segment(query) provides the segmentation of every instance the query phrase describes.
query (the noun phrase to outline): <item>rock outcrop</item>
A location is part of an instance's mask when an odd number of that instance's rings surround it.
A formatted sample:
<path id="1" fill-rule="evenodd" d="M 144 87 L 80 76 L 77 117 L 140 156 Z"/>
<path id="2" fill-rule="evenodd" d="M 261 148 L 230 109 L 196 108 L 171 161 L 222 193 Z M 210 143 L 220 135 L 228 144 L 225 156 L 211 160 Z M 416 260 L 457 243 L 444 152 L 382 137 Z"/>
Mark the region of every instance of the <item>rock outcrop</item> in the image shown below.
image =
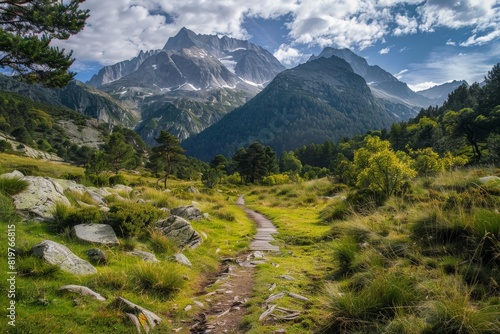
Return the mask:
<path id="1" fill-rule="evenodd" d="M 190 206 L 182 206 L 171 209 L 171 214 L 174 215 L 181 217 L 189 221 L 197 220 L 198 221 L 202 219 L 202 213 L 199 209 L 192 205 L 188 205 Z"/>
<path id="2" fill-rule="evenodd" d="M 142 258 L 144 261 L 149 262 L 160 262 L 156 257 L 154 254 L 147 252 L 139 250 L 134 250 L 126 253 L 128 254 Z"/>
<path id="3" fill-rule="evenodd" d="M 57 265 L 63 270 L 76 275 L 85 275 L 97 273 L 97 270 L 88 262 L 80 258 L 73 253 L 65 246 L 50 240 L 45 240 L 33 247 L 33 254 L 38 257 L 43 259 L 48 263 Z"/>
<path id="4" fill-rule="evenodd" d="M 80 240 L 93 243 L 104 244 L 109 244 L 107 245 L 115 244 L 119 244 L 119 241 L 113 229 L 110 225 L 104 224 L 81 224 L 73 226 L 74 235 Z"/>
<path id="5" fill-rule="evenodd" d="M 178 246 L 183 247 L 195 248 L 201 245 L 201 237 L 199 233 L 194 230 L 188 221 L 181 217 L 172 215 L 166 219 L 158 221 L 155 225 L 155 228 L 161 231 L 167 238 L 171 239 L 176 242 Z"/>
<path id="6" fill-rule="evenodd" d="M 28 182 L 28 188 L 24 191 L 13 196 L 15 206 L 17 210 L 24 212 L 41 219 L 53 219 L 56 203 L 61 203 L 69 206 L 70 204 L 69 200 L 65 197 L 63 188 L 53 179 L 44 177 L 32 176 L 25 176 L 22 179 Z"/>

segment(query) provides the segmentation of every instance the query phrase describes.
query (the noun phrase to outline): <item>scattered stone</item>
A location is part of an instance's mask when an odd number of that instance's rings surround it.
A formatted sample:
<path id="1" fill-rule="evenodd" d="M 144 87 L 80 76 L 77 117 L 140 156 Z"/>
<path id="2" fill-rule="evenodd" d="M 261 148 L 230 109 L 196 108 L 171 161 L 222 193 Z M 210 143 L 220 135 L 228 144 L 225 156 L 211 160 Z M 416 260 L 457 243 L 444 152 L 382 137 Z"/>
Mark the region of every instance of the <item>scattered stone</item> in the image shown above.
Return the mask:
<path id="1" fill-rule="evenodd" d="M 200 234 L 202 235 L 203 239 L 207 240 L 208 239 L 208 235 L 203 231 L 201 231 Z"/>
<path id="2" fill-rule="evenodd" d="M 276 283 L 274 283 L 270 286 L 269 291 L 273 291 L 276 287 Z"/>
<path id="3" fill-rule="evenodd" d="M 295 280 L 295 278 L 289 275 L 280 275 L 279 278 L 281 278 L 285 280 Z"/>
<path id="4" fill-rule="evenodd" d="M 184 311 L 188 312 L 189 311 L 192 309 L 192 305 L 187 305 L 184 309 Z"/>
<path id="5" fill-rule="evenodd" d="M 25 176 L 22 179 L 28 182 L 28 186 L 26 190 L 13 196 L 14 202 L 16 209 L 27 213 L 43 220 L 53 219 L 56 203 L 61 203 L 70 206 L 71 204 L 64 194 L 64 190 L 54 179 L 36 176 Z"/>
<path id="6" fill-rule="evenodd" d="M 486 184 L 490 183 L 495 184 L 499 184 L 500 186 L 500 177 L 496 176 L 487 176 L 479 178 L 479 180 L 482 184 Z"/>
<path id="7" fill-rule="evenodd" d="M 89 296 L 99 301 L 105 301 L 106 299 L 98 293 L 85 286 L 73 285 L 65 285 L 67 286 L 63 286 L 58 289 L 60 291 L 67 291 L 79 294 L 83 296 Z"/>
<path id="8" fill-rule="evenodd" d="M 190 206 L 182 206 L 171 209 L 171 214 L 174 215 L 181 217 L 189 221 L 197 220 L 198 221 L 202 219 L 202 214 L 200 210 L 194 206 L 192 205 L 188 205 Z"/>
<path id="9" fill-rule="evenodd" d="M 298 294 L 292 293 L 294 292 L 289 292 L 289 296 L 296 299 L 307 301 L 310 300 L 306 297 Z"/>
<path id="10" fill-rule="evenodd" d="M 149 262 L 160 262 L 156 257 L 154 254 L 144 251 L 140 250 L 132 250 L 134 251 L 127 252 L 127 254 L 139 257 L 143 259 L 144 261 Z"/>
<path id="11" fill-rule="evenodd" d="M 286 292 L 281 292 L 276 294 L 272 294 L 266 299 L 265 303 L 267 304 L 275 300 L 282 298 L 286 295 Z"/>
<path id="12" fill-rule="evenodd" d="M 210 216 L 209 213 L 203 213 L 203 218 L 207 220 L 210 220 Z"/>
<path id="13" fill-rule="evenodd" d="M 184 247 L 195 248 L 201 245 L 201 237 L 199 233 L 194 230 L 188 221 L 183 218 L 179 217 L 175 215 L 172 215 L 166 219 L 161 220 L 156 222 L 155 227 L 163 233 L 166 237 L 171 239 L 175 241 L 178 246 Z"/>
<path id="14" fill-rule="evenodd" d="M 113 186 L 112 189 L 120 191 L 125 191 L 123 192 L 131 193 L 133 190 L 133 188 L 125 185 L 119 184 L 117 184 Z"/>
<path id="15" fill-rule="evenodd" d="M 268 305 L 268 308 L 261 314 L 259 318 L 259 322 L 265 320 L 265 318 L 271 314 L 277 306 L 276 304 L 272 305 Z"/>
<path id="16" fill-rule="evenodd" d="M 47 262 L 59 266 L 63 270 L 78 275 L 85 275 L 97 273 L 97 269 L 88 262 L 80 258 L 74 254 L 65 246 L 49 240 L 45 240 L 32 248 L 33 254 L 38 257 L 43 259 Z"/>
<path id="17" fill-rule="evenodd" d="M 81 224 L 73 226 L 74 235 L 80 240 L 88 242 L 111 245 L 112 244 L 119 244 L 119 241 L 113 229 L 110 225 L 104 224 Z"/>
<path id="18" fill-rule="evenodd" d="M 200 307 L 203 308 L 204 306 L 204 304 L 198 301 L 194 301 L 194 305 L 195 304 Z"/>
<path id="19" fill-rule="evenodd" d="M 200 192 L 197 188 L 193 186 L 189 186 L 187 190 L 190 193 L 200 193 Z"/>
<path id="20" fill-rule="evenodd" d="M 152 312 L 144 308 L 133 303 L 122 297 L 118 297 L 110 306 L 124 311 L 131 320 L 138 331 L 138 333 L 142 333 L 142 327 L 147 334 L 151 329 L 158 325 L 162 322 L 161 318 Z M 134 316 L 137 320 L 136 323 L 132 318 L 129 314 Z M 137 326 L 137 322 L 140 324 L 140 326 Z"/>
<path id="21" fill-rule="evenodd" d="M 181 253 L 178 253 L 174 255 L 175 260 L 179 263 L 180 263 L 189 267 L 192 267 L 192 263 L 189 260 L 185 255 Z"/>
<path id="22" fill-rule="evenodd" d="M 104 265 L 102 264 L 107 264 L 107 257 L 105 252 L 98 248 L 92 248 L 88 250 L 87 249 L 86 253 L 92 263 L 99 264 Z"/>
<path id="23" fill-rule="evenodd" d="M 264 258 L 264 256 L 262 252 L 260 251 L 256 251 L 253 253 L 253 257 L 256 258 Z"/>

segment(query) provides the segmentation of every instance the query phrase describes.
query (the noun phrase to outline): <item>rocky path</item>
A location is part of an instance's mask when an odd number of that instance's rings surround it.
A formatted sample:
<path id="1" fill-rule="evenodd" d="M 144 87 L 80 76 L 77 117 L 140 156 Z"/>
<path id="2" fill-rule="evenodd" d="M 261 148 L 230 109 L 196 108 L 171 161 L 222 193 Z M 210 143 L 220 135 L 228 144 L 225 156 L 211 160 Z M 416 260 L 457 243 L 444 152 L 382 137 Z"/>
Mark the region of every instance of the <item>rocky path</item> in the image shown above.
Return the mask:
<path id="1" fill-rule="evenodd" d="M 199 306 L 205 302 L 208 304 L 206 309 L 197 315 L 193 323 L 190 328 L 190 333 L 245 333 L 240 327 L 244 316 L 246 312 L 244 305 L 250 297 L 253 287 L 255 279 L 255 265 L 265 262 L 264 251 L 279 251 L 279 247 L 269 243 L 275 239 L 271 235 L 277 233 L 277 230 L 270 220 L 264 216 L 254 211 L 244 207 L 244 198 L 240 197 L 236 202 L 257 225 L 257 232 L 250 246 L 251 252 L 241 255 L 234 259 L 227 259 L 224 264 L 223 269 L 214 282 L 206 288 L 216 288 L 214 291 L 201 295 L 195 303 Z"/>

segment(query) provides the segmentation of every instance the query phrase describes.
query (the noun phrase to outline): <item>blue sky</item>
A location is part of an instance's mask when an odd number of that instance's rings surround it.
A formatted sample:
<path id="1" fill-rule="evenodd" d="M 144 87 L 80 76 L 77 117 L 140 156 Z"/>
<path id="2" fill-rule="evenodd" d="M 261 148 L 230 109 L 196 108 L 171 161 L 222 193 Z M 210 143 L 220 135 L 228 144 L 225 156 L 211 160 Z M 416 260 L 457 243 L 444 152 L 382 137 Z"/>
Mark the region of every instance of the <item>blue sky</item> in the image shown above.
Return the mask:
<path id="1" fill-rule="evenodd" d="M 86 81 L 103 66 L 134 57 L 142 50 L 161 49 L 169 37 L 175 35 L 183 26 L 197 33 L 226 35 L 251 41 L 268 49 L 287 67 L 292 67 L 307 60 L 311 54 L 318 54 L 325 47 L 348 48 L 367 59 L 369 64 L 378 65 L 396 76 L 415 90 L 423 89 L 452 80 L 482 81 L 487 72 L 500 60 L 500 0 L 298 0 L 294 1 L 232 0 L 86 0 L 81 7 L 90 9 L 90 17 L 84 30 L 66 41 L 54 41 L 55 45 L 74 51 L 75 62 L 71 70 L 78 72 L 77 79 Z"/>

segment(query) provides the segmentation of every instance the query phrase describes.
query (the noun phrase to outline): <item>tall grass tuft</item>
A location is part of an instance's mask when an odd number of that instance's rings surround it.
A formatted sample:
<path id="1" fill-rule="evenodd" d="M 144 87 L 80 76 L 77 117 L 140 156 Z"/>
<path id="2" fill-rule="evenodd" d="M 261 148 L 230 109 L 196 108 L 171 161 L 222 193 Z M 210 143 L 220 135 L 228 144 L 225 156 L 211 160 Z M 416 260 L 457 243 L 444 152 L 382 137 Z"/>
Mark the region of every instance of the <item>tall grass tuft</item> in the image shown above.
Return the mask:
<path id="1" fill-rule="evenodd" d="M 181 273 L 181 269 L 179 265 L 172 263 L 161 263 L 141 262 L 131 270 L 130 275 L 131 283 L 135 286 L 139 293 L 146 293 L 156 297 L 162 300 L 167 300 L 174 296 L 178 291 L 184 287 L 185 283 L 184 277 Z"/>
<path id="2" fill-rule="evenodd" d="M 20 179 L 22 178 L 1 177 L 0 180 L 0 193 L 5 194 L 3 195 L 11 196 L 19 193 L 23 191 L 28 187 L 29 183 L 27 181 Z"/>

